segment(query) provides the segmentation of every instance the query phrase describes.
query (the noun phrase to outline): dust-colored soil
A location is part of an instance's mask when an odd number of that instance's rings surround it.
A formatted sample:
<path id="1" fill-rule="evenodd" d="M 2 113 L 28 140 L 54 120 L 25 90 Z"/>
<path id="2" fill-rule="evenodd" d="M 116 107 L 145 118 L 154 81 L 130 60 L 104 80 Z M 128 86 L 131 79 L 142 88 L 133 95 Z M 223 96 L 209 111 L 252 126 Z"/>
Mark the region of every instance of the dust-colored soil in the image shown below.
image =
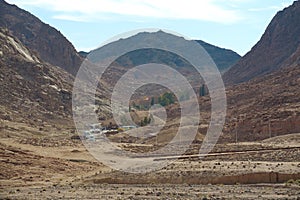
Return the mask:
<path id="1" fill-rule="evenodd" d="M 187 153 L 185 157 L 177 157 L 172 155 L 164 156 L 157 155 L 152 159 L 171 159 L 172 163 L 160 170 L 145 174 L 131 174 L 110 169 L 99 162 L 89 154 L 80 140 L 71 140 L 71 135 L 37 136 L 23 138 L 17 137 L 11 138 L 3 137 L 0 142 L 0 153 L 1 157 L 0 170 L 0 197 L 4 199 L 98 199 L 216 199 L 251 199 L 259 197 L 261 199 L 295 199 L 300 198 L 300 190 L 299 181 L 290 181 L 300 179 L 300 147 L 299 142 L 300 133 L 273 138 L 259 142 L 217 145 L 213 151 L 203 159 L 196 156 L 197 145 L 193 146 Z M 140 145 L 136 144 L 123 143 L 119 145 L 127 149 L 131 148 L 138 152 Z"/>
<path id="2" fill-rule="evenodd" d="M 201 199 L 270 199 L 299 199 L 300 192 L 299 191 L 299 186 L 282 184 L 272 185 L 268 184 L 252 185 L 189 185 L 185 184 L 183 185 L 167 184 L 159 185 L 161 184 L 141 185 L 103 184 L 94 184 L 92 185 L 70 185 L 64 186 L 58 185 L 46 187 L 36 187 L 16 188 L 6 189 L 2 194 L 4 198 L 11 199 L 112 199 L 116 199 L 120 200 L 127 199 L 194 199 L 196 200 Z"/>

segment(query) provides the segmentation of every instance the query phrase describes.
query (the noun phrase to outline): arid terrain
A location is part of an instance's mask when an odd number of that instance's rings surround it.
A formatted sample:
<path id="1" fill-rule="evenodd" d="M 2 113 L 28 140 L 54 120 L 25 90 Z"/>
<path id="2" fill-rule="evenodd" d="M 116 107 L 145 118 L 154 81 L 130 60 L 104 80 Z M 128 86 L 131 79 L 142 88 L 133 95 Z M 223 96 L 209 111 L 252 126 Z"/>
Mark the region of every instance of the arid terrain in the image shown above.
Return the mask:
<path id="1" fill-rule="evenodd" d="M 192 125 L 198 128 L 197 135 L 188 149 L 180 156 L 172 152 L 166 155 L 139 156 L 131 158 L 154 162 L 169 161 L 168 165 L 158 170 L 145 173 L 129 173 L 111 168 L 98 161 L 86 148 L 86 142 L 95 142 L 95 138 L 88 138 L 85 133 L 77 130 L 74 124 L 72 105 L 73 84 L 80 65 L 88 53 L 76 51 L 73 45 L 57 30 L 26 11 L 0 0 L 0 160 L 0 199 L 300 199 L 300 23 L 300 2 L 296 1 L 290 6 L 277 13 L 256 45 L 243 58 L 231 50 L 225 49 L 197 40 L 211 54 L 223 76 L 226 87 L 227 109 L 226 117 L 222 132 L 216 145 L 208 154 L 200 158 L 199 152 L 209 126 L 211 115 L 211 100 L 208 91 L 201 92 L 202 84 L 190 66 L 171 53 L 148 49 L 141 51 L 134 51 L 119 58 L 107 72 L 107 77 L 99 81 L 95 97 L 95 105 L 90 105 L 105 128 L 115 126 L 110 107 L 110 92 L 120 77 L 132 66 L 149 62 L 164 63 L 179 69 L 180 73 L 189 78 L 196 93 L 201 113 L 200 123 Z M 165 105 L 167 116 L 166 124 L 158 135 L 141 139 L 125 133 L 121 126 L 116 128 L 108 137 L 112 143 L 126 151 L 137 153 L 150 152 L 164 147 L 177 134 L 180 110 L 176 101 Z M 141 88 L 131 100 L 130 115 L 139 129 L 151 122 L 149 112 L 152 96 L 159 103 L 164 94 L 159 88 L 149 96 L 145 96 L 149 88 Z M 169 148 L 180 151 L 181 146 L 176 143 Z M 139 35 L 167 34 L 161 31 L 154 33 L 143 33 Z M 113 45 L 126 41 L 122 38 Z M 188 98 L 183 104 L 191 103 Z M 120 153 L 114 150 L 110 155 Z"/>
<path id="2" fill-rule="evenodd" d="M 72 140 L 69 135 L 37 136 L 24 139 L 14 137 L 1 139 L 1 197 L 5 199 L 42 199 L 46 198 L 57 199 L 73 199 L 79 196 L 88 199 L 170 199 L 182 198 L 189 199 L 218 199 L 230 199 L 234 198 L 249 199 L 260 196 L 261 199 L 297 199 L 300 194 L 300 185 L 296 180 L 300 179 L 300 142 L 300 133 L 271 138 L 260 142 L 233 143 L 218 145 L 208 156 L 200 160 L 196 154 L 182 156 L 178 159 L 171 156 L 167 157 L 156 156 L 155 159 L 171 159 L 172 163 L 161 170 L 145 174 L 131 174 L 113 170 L 103 165 L 92 157 L 79 140 Z M 127 146 L 131 144 L 122 144 Z"/>

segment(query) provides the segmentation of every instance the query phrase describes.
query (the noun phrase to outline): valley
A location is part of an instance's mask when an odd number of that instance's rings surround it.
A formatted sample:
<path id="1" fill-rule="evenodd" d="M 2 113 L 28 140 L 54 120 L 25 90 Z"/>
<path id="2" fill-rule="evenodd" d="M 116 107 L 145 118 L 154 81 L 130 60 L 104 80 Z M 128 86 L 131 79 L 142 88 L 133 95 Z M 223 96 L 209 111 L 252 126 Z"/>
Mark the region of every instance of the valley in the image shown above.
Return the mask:
<path id="1" fill-rule="evenodd" d="M 300 193 L 300 50 L 300 2 L 296 1 L 291 5 L 276 14 L 257 43 L 247 54 L 242 57 L 232 50 L 218 47 L 201 40 L 188 40 L 162 31 L 152 32 L 141 32 L 126 38 L 122 38 L 90 52 L 77 52 L 72 43 L 58 30 L 23 9 L 0 0 L 0 167 L 0 199 L 258 199 L 300 199 Z M 98 59 L 95 52 L 107 49 L 108 55 L 111 49 L 118 49 L 129 41 L 141 38 L 148 42 L 157 35 L 176 39 L 183 42 L 200 44 L 215 62 L 215 67 L 219 70 L 225 84 L 226 104 L 224 126 L 222 120 L 212 121 L 213 111 L 212 95 L 216 91 L 209 91 L 206 83 L 189 61 L 173 52 L 152 48 L 147 48 L 131 51 L 115 59 L 100 78 L 89 71 L 84 71 L 80 84 L 84 85 L 89 76 L 99 78 L 96 87 L 88 87 L 74 93 L 76 77 L 82 63 L 94 66 Z M 113 113 L 111 106 L 113 93 L 120 78 L 137 65 L 152 63 L 170 66 L 186 78 L 195 94 L 196 104 L 183 89 L 177 98 L 168 87 L 153 83 L 138 88 L 129 100 L 128 109 L 130 120 L 124 117 L 118 125 L 114 114 L 123 115 L 126 110 L 117 104 L 117 112 Z M 129 160 L 135 161 L 138 167 L 146 163 L 156 164 L 167 163 L 156 170 L 142 173 L 129 173 L 130 169 L 135 167 Z M 211 150 L 205 153 L 205 148 L 209 149 L 212 139 L 207 144 L 208 130 L 214 124 L 222 125 L 222 130 Z M 127 80 L 133 84 L 138 77 L 150 78 L 155 73 L 149 68 L 150 73 L 136 73 Z M 159 75 L 157 80 L 165 80 L 175 74 L 160 72 L 155 72 Z M 86 119 L 94 119 L 95 123 L 74 120 L 79 112 Z M 199 122 L 195 123 L 192 113 L 199 106 L 200 111 Z M 85 99 L 85 94 L 93 96 L 93 104 L 86 105 L 89 99 Z M 183 138 L 177 134 L 182 122 L 187 122 L 182 129 Z M 183 105 L 190 109 L 187 115 L 181 116 Z M 128 160 L 114 160 L 128 153 Z M 195 129 L 195 137 L 189 140 L 190 131 Z M 182 83 L 177 79 L 173 85 L 180 87 Z M 125 98 L 127 91 L 122 91 L 121 99 Z M 104 146 L 108 140 L 111 147 Z M 166 147 L 168 151 L 158 151 Z M 97 146 L 97 151 L 92 151 Z M 76 98 L 80 103 L 76 104 Z"/>

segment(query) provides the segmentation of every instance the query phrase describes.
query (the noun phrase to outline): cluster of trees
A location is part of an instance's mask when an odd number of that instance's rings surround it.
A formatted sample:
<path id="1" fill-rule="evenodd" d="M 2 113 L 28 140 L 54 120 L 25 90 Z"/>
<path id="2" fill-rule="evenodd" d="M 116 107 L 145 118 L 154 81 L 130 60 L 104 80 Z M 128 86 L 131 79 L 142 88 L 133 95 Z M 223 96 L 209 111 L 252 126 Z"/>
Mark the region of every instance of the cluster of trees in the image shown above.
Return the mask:
<path id="1" fill-rule="evenodd" d="M 146 110 L 150 108 L 150 106 L 152 106 L 157 103 L 161 105 L 162 106 L 167 106 L 175 103 L 177 99 L 175 95 L 171 92 L 165 92 L 165 93 L 161 95 L 158 98 L 152 97 L 151 96 L 150 105 L 148 101 L 148 104 L 140 105 L 135 104 L 135 101 L 129 108 L 129 110 L 130 112 L 132 107 L 139 110 Z M 207 86 L 204 84 L 202 84 L 199 89 L 199 95 L 200 97 L 208 95 L 209 93 Z M 140 121 L 140 126 L 145 126 L 151 123 L 151 116 L 148 117 L 143 117 L 145 118 Z M 190 98 L 190 94 L 189 96 L 188 92 L 183 92 L 181 96 L 180 97 L 180 101 L 189 100 Z"/>
<path id="2" fill-rule="evenodd" d="M 158 98 L 158 103 L 162 106 L 167 106 L 171 104 L 174 104 L 176 99 L 175 95 L 172 93 L 170 92 L 166 92 Z"/>
<path id="3" fill-rule="evenodd" d="M 156 103 L 161 104 L 159 105 L 165 106 L 175 103 L 176 99 L 175 95 L 171 92 L 165 92 L 163 95 L 159 96 L 157 100 L 156 101 L 155 97 L 151 97 L 150 105 L 152 106 Z"/>
<path id="4" fill-rule="evenodd" d="M 157 100 L 156 101 L 155 97 L 152 97 L 150 102 L 150 106 L 152 106 L 157 103 L 163 106 L 165 106 L 175 103 L 176 99 L 175 95 L 173 93 L 169 92 L 165 92 L 163 95 L 159 96 Z"/>
<path id="5" fill-rule="evenodd" d="M 165 93 L 161 95 L 157 98 L 153 97 L 151 97 L 150 104 L 138 105 L 136 105 L 133 101 L 132 107 L 137 109 L 140 110 L 145 110 L 149 109 L 150 106 L 152 106 L 157 103 L 161 105 L 162 106 L 167 106 L 171 104 L 174 104 L 176 101 L 177 100 L 175 96 L 172 92 L 165 92 Z M 202 84 L 199 89 L 199 96 L 202 97 L 208 95 L 209 93 L 207 86 L 204 84 Z M 183 91 L 179 98 L 180 102 L 181 101 L 189 100 L 190 98 L 188 91 Z M 131 107 L 130 105 L 130 109 L 131 111 Z"/>

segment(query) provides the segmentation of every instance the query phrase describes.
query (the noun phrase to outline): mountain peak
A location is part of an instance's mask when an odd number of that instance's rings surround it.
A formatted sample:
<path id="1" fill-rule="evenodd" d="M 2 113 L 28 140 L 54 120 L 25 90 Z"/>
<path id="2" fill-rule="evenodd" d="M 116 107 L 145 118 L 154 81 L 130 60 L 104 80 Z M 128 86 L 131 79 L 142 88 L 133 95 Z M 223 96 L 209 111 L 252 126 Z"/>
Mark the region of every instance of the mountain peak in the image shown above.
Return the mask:
<path id="1" fill-rule="evenodd" d="M 155 31 L 149 30 L 150 31 L 145 30 L 132 34 L 128 36 L 114 41 L 106 44 L 99 48 L 92 51 L 93 53 L 87 56 L 87 53 L 83 52 L 80 53 L 82 57 L 87 57 L 92 60 L 99 59 L 98 54 L 94 53 L 101 49 L 105 51 L 112 51 L 119 48 L 122 45 L 125 49 L 131 41 L 133 45 L 138 41 L 147 44 L 151 41 L 154 43 L 160 44 L 171 40 L 176 41 L 185 40 L 191 42 L 195 42 L 202 46 L 204 49 L 211 57 L 222 74 L 226 71 L 240 59 L 240 55 L 233 51 L 228 49 L 218 47 L 205 42 L 201 40 L 188 40 L 183 36 L 176 34 L 171 33 L 167 31 L 159 30 Z M 174 63 L 170 60 L 177 60 L 177 64 L 179 67 L 186 66 L 190 66 L 182 58 L 176 59 L 176 55 L 170 56 L 171 52 L 167 53 L 168 52 L 156 51 L 153 47 L 148 47 L 153 50 L 143 50 L 136 54 L 135 57 L 132 53 L 130 63 L 134 65 L 144 63 L 146 57 L 153 57 L 152 63 L 153 61 L 160 63 L 164 60 L 163 64 L 167 64 Z M 122 66 L 128 66 L 128 58 L 126 58 L 126 63 L 123 59 L 119 59 L 120 63 L 117 63 Z M 135 50 L 138 51 L 139 49 Z"/>

